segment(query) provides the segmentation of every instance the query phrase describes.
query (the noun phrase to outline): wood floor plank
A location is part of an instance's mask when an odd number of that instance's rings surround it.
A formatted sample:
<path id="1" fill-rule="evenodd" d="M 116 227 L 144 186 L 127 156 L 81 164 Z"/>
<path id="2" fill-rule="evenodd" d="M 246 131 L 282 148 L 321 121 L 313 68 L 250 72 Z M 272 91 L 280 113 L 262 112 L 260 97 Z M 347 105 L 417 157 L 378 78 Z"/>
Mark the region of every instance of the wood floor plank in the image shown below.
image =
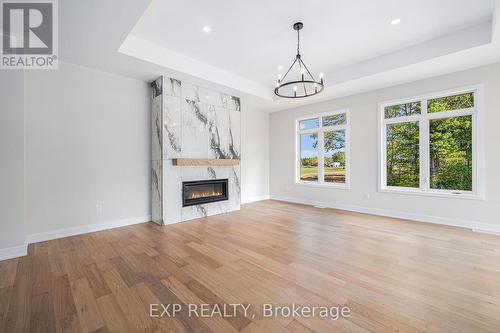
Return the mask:
<path id="1" fill-rule="evenodd" d="M 106 327 L 110 333 L 115 333 L 130 332 L 131 330 L 126 318 L 117 301 L 114 295 L 109 294 L 99 298 L 96 300 L 103 318 L 106 323 Z"/>
<path id="2" fill-rule="evenodd" d="M 0 288 L 0 332 L 5 332 L 5 328 L 7 320 L 7 313 L 9 308 L 12 292 L 13 287 L 3 287 L 5 288 Z"/>
<path id="3" fill-rule="evenodd" d="M 83 270 L 84 265 L 80 265 L 79 258 L 78 254 L 76 250 L 68 251 L 62 253 L 62 258 L 65 272 L 70 281 L 73 281 L 84 277 Z M 74 249 L 74 244 L 70 241 L 71 247 L 66 243 L 67 248 Z"/>
<path id="4" fill-rule="evenodd" d="M 319 333 L 321 332 L 317 330 L 313 330 L 305 326 L 298 321 L 299 320 L 294 319 L 286 326 L 287 330 L 291 333 Z"/>
<path id="5" fill-rule="evenodd" d="M 17 270 L 10 300 L 4 326 L 6 332 L 29 332 L 30 330 L 31 306 L 32 278 L 32 256 L 26 256 L 18 259 Z"/>
<path id="6" fill-rule="evenodd" d="M 181 282 L 174 277 L 172 277 L 162 280 L 162 284 L 170 290 L 185 304 L 203 304 L 204 302 L 195 294 Z M 215 332 L 221 332 L 234 333 L 239 332 L 230 323 L 223 318 L 219 317 L 214 317 L 212 318 L 204 318 L 203 320 L 210 329 Z M 214 309 L 215 304 L 211 304 L 209 312 Z M 234 313 L 235 317 L 238 313 Z"/>
<path id="7" fill-rule="evenodd" d="M 111 293 L 111 292 L 103 278 L 101 273 L 99 270 L 97 265 L 94 262 L 93 264 L 87 265 L 83 268 L 85 277 L 86 277 L 92 290 L 93 295 L 96 299 L 100 297 Z"/>
<path id="8" fill-rule="evenodd" d="M 156 326 L 157 325 L 160 331 L 164 331 L 169 332 L 173 331 L 176 332 L 189 332 L 189 326 L 182 325 L 182 318 L 175 317 L 171 316 L 162 316 L 153 318 Z M 158 298 L 144 282 L 142 282 L 137 284 L 132 288 L 137 295 L 139 295 L 141 301 L 145 308 L 151 309 L 151 304 L 154 304 L 162 310 L 161 305 L 160 307 L 161 302 Z"/>
<path id="9" fill-rule="evenodd" d="M 160 302 L 160 304 L 179 304 L 185 311 L 180 311 L 176 317 L 188 331 L 192 332 L 205 333 L 213 332 L 210 328 L 197 317 L 195 316 L 190 317 L 188 314 L 187 305 L 183 303 L 181 299 L 174 294 L 174 293 L 161 283 L 161 281 L 155 276 L 150 274 L 145 277 L 145 284 L 154 295 Z"/>
<path id="10" fill-rule="evenodd" d="M 49 242 L 47 241 L 43 241 L 45 242 L 41 242 L 33 244 L 34 246 L 34 250 L 33 254 L 35 255 L 44 254 L 48 254 L 49 248 Z"/>
<path id="11" fill-rule="evenodd" d="M 63 258 L 61 254 L 51 253 L 53 254 L 49 254 L 48 261 L 49 259 L 49 265 L 52 277 L 53 276 L 62 276 L 67 274 L 64 266 L 64 262 Z"/>
<path id="12" fill-rule="evenodd" d="M 18 260 L 16 257 L 15 259 L 11 259 L 2 261 L 0 261 L 0 272 L 3 274 L 0 274 L 0 288 L 9 287 L 13 286 L 15 279 L 17 271 Z"/>
<path id="13" fill-rule="evenodd" d="M 53 299 L 54 313 L 56 321 L 56 327 L 59 327 L 61 331 L 65 331 L 66 328 L 79 327 L 79 322 L 76 326 L 72 323 L 76 322 L 76 313 L 77 313 L 71 289 L 69 280 L 67 275 L 61 275 L 63 276 L 58 276 L 53 279 Z M 72 331 L 73 329 L 68 330 Z"/>
<path id="14" fill-rule="evenodd" d="M 116 269 L 112 269 L 103 273 L 104 278 L 113 295 L 114 295 L 121 309 L 125 315 L 130 326 L 134 332 L 153 332 L 157 327 L 149 316 L 148 309 L 142 304 L 138 295 L 136 295 L 134 291 L 129 288 Z"/>
<path id="15" fill-rule="evenodd" d="M 128 265 L 121 256 L 110 259 L 113 264 L 114 264 L 115 268 L 118 272 L 125 283 L 130 287 L 142 281 L 142 280 L 141 276 Z"/>
<path id="16" fill-rule="evenodd" d="M 85 333 L 95 331 L 105 326 L 104 320 L 102 318 L 91 288 L 86 278 L 82 278 L 71 282 L 71 288 L 74 299 L 78 317 L 83 331 Z"/>
<path id="17" fill-rule="evenodd" d="M 52 273 L 50 269 L 50 265 L 49 256 L 47 252 L 42 252 L 33 256 L 33 284 L 32 288 L 34 296 L 42 293 L 49 293 L 52 288 Z"/>
<path id="18" fill-rule="evenodd" d="M 70 315 L 62 320 L 60 321 L 56 321 L 56 332 L 67 333 L 81 333 L 82 331 L 79 319 L 76 313 L 71 315 Z"/>
<path id="19" fill-rule="evenodd" d="M 266 333 L 266 331 L 265 331 L 259 327 L 253 322 L 248 325 L 242 330 L 241 329 L 241 333 Z"/>
<path id="20" fill-rule="evenodd" d="M 196 280 L 193 279 L 186 283 L 185 282 L 186 287 L 204 303 L 207 304 L 216 304 L 222 307 L 226 303 L 219 296 Z M 244 311 L 240 307 L 237 309 L 237 313 L 235 317 L 230 317 L 225 319 L 237 330 L 240 331 L 242 330 L 251 323 L 250 319 L 255 313 L 255 309 L 249 308 L 248 313 L 246 318 Z M 244 302 L 244 306 L 248 306 L 248 303 Z"/>
<path id="21" fill-rule="evenodd" d="M 54 332 L 56 328 L 52 294 L 49 292 L 45 292 L 43 293 L 39 293 L 33 296 L 31 304 L 31 317 L 30 330 L 32 333 L 39 332 L 41 333 L 46 332 Z"/>
<path id="22" fill-rule="evenodd" d="M 162 227 L 151 222 L 29 245 L 28 256 L 0 262 L 0 332 L 241 332 L 296 332 L 313 333 L 336 332 L 429 332 L 500 333 L 500 237 L 474 233 L 468 230 L 330 209 L 267 200 L 244 205 L 239 211 Z M 166 304 L 207 304 L 210 309 L 232 303 L 250 305 L 248 317 L 239 309 L 236 318 L 190 318 L 186 311 L 175 318 L 150 318 L 150 304 Z M 351 316 L 337 320 L 283 316 L 264 318 L 261 310 L 264 303 L 278 305 L 304 305 L 347 306 L 351 311 Z"/>

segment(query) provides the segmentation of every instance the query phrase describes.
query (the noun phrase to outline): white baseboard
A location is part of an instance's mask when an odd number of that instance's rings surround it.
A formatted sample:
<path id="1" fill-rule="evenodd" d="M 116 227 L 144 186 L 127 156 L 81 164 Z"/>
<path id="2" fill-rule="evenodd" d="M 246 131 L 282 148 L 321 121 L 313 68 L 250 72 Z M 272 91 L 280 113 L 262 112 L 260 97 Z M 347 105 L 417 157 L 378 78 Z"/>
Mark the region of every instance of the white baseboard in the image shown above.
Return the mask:
<path id="1" fill-rule="evenodd" d="M 500 236 L 500 232 L 498 232 L 487 230 L 476 229 L 472 229 L 473 232 L 487 234 L 493 235 Z"/>
<path id="2" fill-rule="evenodd" d="M 104 230 L 136 224 L 147 222 L 151 221 L 151 216 L 141 216 L 143 217 L 138 217 L 119 220 L 108 222 L 93 224 L 55 230 L 46 232 L 31 234 L 26 236 L 26 243 L 28 244 L 45 241 L 66 237 L 82 234 Z"/>
<path id="3" fill-rule="evenodd" d="M 261 196 L 255 196 L 248 198 L 247 198 L 240 203 L 244 204 L 254 202 L 265 200 L 271 199 L 269 195 L 263 195 Z"/>
<path id="4" fill-rule="evenodd" d="M 299 198 L 276 195 L 271 195 L 270 198 L 276 200 L 302 204 L 325 207 L 362 213 L 403 219 L 421 222 L 459 227 L 470 229 L 477 232 L 500 233 L 500 225 L 479 222 L 452 218 L 435 216 L 399 211 L 353 205 L 318 201 Z"/>
<path id="5" fill-rule="evenodd" d="M 0 261 L 14 258 L 21 257 L 27 255 L 27 244 L 22 245 L 13 247 L 0 249 Z"/>

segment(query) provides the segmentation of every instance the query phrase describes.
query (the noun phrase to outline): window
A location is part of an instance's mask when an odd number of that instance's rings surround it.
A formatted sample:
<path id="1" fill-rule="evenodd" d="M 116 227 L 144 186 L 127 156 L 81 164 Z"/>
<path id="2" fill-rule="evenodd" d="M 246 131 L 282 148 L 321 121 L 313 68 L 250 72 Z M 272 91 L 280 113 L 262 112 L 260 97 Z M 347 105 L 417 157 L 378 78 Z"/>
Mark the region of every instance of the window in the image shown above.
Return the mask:
<path id="1" fill-rule="evenodd" d="M 348 188 L 349 184 L 349 159 L 348 148 L 349 128 L 348 110 L 342 110 L 304 117 L 297 119 L 296 129 L 297 133 L 297 173 L 296 180 L 297 184 L 321 185 Z"/>
<path id="2" fill-rule="evenodd" d="M 481 167 L 482 161 L 481 131 L 479 131 L 481 112 L 478 103 L 480 104 L 481 86 L 472 88 L 398 101 L 384 102 L 380 104 L 380 165 L 380 190 L 443 196 L 453 196 L 469 198 L 476 198 L 482 195 Z"/>

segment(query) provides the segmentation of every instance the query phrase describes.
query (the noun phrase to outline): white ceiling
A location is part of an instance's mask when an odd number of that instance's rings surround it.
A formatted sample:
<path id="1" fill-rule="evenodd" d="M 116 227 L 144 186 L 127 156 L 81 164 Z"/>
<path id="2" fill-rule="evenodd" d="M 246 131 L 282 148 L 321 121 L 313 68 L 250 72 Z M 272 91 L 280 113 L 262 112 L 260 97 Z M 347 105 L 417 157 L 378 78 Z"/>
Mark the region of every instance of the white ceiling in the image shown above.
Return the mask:
<path id="1" fill-rule="evenodd" d="M 301 34 L 303 58 L 310 69 L 317 73 L 322 72 L 329 73 L 339 69 L 480 24 L 491 20 L 495 1 L 491 0 L 356 0 L 264 0 L 242 1 L 214 0 L 209 1 L 191 0 L 160 0 L 153 3 L 132 32 L 132 36 L 154 43 L 185 56 L 251 80 L 271 88 L 275 84 L 278 64 L 288 67 L 295 55 L 296 36 L 290 25 L 297 21 L 304 21 L 304 28 Z M 390 24 L 392 18 L 401 18 L 401 23 L 395 27 Z M 200 29 L 206 24 L 213 30 L 207 34 Z"/>
<path id="2" fill-rule="evenodd" d="M 283 0 L 224 1 L 186 0 L 179 1 L 167 0 L 67 0 L 59 2 L 60 60 L 96 68 L 146 81 L 150 81 L 163 74 L 240 96 L 248 109 L 275 111 L 365 91 L 381 88 L 500 61 L 500 0 L 311 0 L 307 1 Z M 301 39 L 301 50 L 308 67 L 315 72 L 325 71 L 326 91 L 314 97 L 298 100 L 276 99 L 273 94 L 278 65 L 287 66 L 293 59 L 295 48 L 295 35 L 290 25 L 299 19 L 305 24 Z M 200 30 L 203 25 L 211 25 L 212 31 L 207 35 Z M 401 25 L 391 26 L 390 21 L 397 17 L 401 18 Z"/>

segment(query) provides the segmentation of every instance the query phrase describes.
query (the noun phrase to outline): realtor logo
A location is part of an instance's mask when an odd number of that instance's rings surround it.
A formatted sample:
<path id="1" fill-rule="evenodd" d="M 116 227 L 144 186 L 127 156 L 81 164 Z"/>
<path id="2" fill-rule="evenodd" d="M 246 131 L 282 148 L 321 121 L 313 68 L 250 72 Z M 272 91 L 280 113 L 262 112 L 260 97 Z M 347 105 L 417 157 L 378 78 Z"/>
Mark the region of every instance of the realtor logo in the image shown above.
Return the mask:
<path id="1" fill-rule="evenodd" d="M 57 29 L 57 5 L 56 0 L 33 0 L 29 1 L 9 0 L 1 0 L 2 37 L 0 69 L 56 69 L 58 64 L 58 59 L 57 55 L 58 51 L 57 44 L 58 40 Z"/>

